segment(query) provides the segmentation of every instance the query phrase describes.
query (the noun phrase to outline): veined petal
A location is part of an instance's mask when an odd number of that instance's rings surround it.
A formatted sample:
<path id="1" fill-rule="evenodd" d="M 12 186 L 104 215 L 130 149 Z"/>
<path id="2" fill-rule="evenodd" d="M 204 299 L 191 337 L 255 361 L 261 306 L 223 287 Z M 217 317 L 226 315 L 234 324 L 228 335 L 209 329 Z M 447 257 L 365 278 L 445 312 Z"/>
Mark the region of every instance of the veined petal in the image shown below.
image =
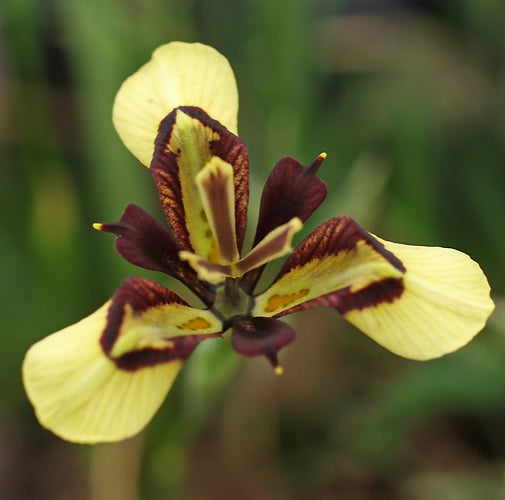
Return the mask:
<path id="1" fill-rule="evenodd" d="M 116 97 L 113 110 L 113 121 L 119 135 L 127 147 L 144 165 L 149 166 L 153 155 L 155 139 L 161 120 L 176 107 L 186 105 L 199 107 L 203 109 L 236 135 L 237 131 L 238 95 L 234 74 L 226 58 L 213 48 L 197 43 L 174 42 L 161 46 L 155 50 L 150 61 L 144 65 L 124 82 Z"/>
<path id="2" fill-rule="evenodd" d="M 253 243 L 254 247 L 276 228 L 285 224 L 293 218 L 296 217 L 305 222 L 326 197 L 327 191 L 326 183 L 317 177 L 317 170 L 326 157 L 326 153 L 322 153 L 308 166 L 304 166 L 293 158 L 287 157 L 280 160 L 275 166 L 268 178 L 262 193 L 259 218 Z M 263 267 L 257 267 L 245 277 L 242 283 L 243 288 L 249 291 L 253 290 L 262 272 Z"/>
<path id="3" fill-rule="evenodd" d="M 370 235 L 350 219 L 342 217 L 333 219 L 319 227 L 297 248 L 281 271 L 277 280 L 271 288 L 257 298 L 253 313 L 268 316 L 280 316 L 298 310 L 323 305 L 334 307 L 347 319 L 381 345 L 397 354 L 408 358 L 421 360 L 434 358 L 453 351 L 468 343 L 484 326 L 494 307 L 489 295 L 489 285 L 479 266 L 466 255 L 453 249 L 407 246 L 388 242 Z"/>
<path id="4" fill-rule="evenodd" d="M 199 108 L 183 107 L 176 109 L 163 120 L 156 141 L 156 148 L 151 166 L 151 172 L 156 183 L 161 202 L 169 223 L 181 249 L 191 251 L 203 258 L 217 262 L 217 245 L 209 222 L 207 218 L 196 179 L 200 171 L 215 157 L 231 165 L 233 172 L 233 179 L 236 245 L 240 252 L 244 237 L 247 219 L 248 187 L 248 162 L 247 151 L 243 142 Z"/>
<path id="5" fill-rule="evenodd" d="M 231 343 L 234 349 L 240 354 L 251 357 L 263 355 L 271 362 L 276 374 L 280 375 L 283 371 L 281 366 L 279 365 L 277 355 L 280 350 L 295 339 L 296 334 L 292 327 L 285 323 L 276 319 L 261 317 L 255 317 L 253 318 L 240 318 L 234 321 L 232 329 Z"/>
<path id="6" fill-rule="evenodd" d="M 183 363 L 200 341 L 213 336 L 211 332 L 219 332 L 220 322 L 209 312 L 191 308 L 173 293 L 157 284 L 142 279 L 129 279 L 121 286 L 112 299 L 94 313 L 77 323 L 51 335 L 32 346 L 26 355 L 23 365 L 23 380 L 26 391 L 41 424 L 62 438 L 73 442 L 91 443 L 120 440 L 136 434 L 146 425 L 163 401 Z"/>
<path id="7" fill-rule="evenodd" d="M 120 255 L 129 262 L 144 268 L 162 272 L 174 277 L 186 285 L 208 305 L 213 301 L 213 293 L 205 284 L 201 282 L 188 264 L 180 260 L 178 254 L 180 249 L 169 232 L 146 212 L 138 206 L 129 204 L 118 222 L 109 224 L 94 224 L 93 227 L 98 230 L 112 233 L 117 236 L 115 246 Z"/>
<path id="8" fill-rule="evenodd" d="M 422 360 L 435 358 L 454 351 L 465 345 L 479 332 L 483 329 L 494 308 L 494 304 L 490 297 L 490 290 L 488 282 L 479 265 L 467 255 L 454 249 L 435 247 L 424 247 L 403 245 L 380 240 L 384 246 L 402 260 L 407 269 L 403 279 L 405 290 L 400 299 L 392 303 L 379 303 L 376 307 L 360 309 L 352 306 L 352 300 L 347 304 L 343 300 L 340 308 L 344 317 L 377 342 L 394 353 L 408 358 Z"/>
<path id="9" fill-rule="evenodd" d="M 106 324 L 107 310 L 110 303 L 106 303 L 102 308 L 78 323 L 51 335 L 32 346 L 26 355 L 23 365 L 23 380 L 27 394 L 34 407 L 39 423 L 64 439 L 75 442 L 90 443 L 121 440 L 137 433 L 146 425 L 163 401 L 184 361 L 179 360 L 133 372 L 120 370 L 112 360 L 106 357 L 100 345 L 100 336 Z"/>

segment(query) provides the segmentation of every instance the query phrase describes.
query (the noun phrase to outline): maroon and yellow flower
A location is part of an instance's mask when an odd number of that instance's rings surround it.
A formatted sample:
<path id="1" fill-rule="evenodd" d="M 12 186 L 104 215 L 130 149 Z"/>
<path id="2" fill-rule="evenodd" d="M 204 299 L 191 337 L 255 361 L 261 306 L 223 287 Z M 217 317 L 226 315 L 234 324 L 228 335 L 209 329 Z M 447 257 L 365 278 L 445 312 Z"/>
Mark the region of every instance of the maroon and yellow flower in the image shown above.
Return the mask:
<path id="1" fill-rule="evenodd" d="M 241 252 L 246 229 L 248 197 L 248 159 L 246 147 L 237 135 L 238 98 L 234 76 L 226 59 L 212 48 L 198 44 L 171 43 L 156 49 L 151 60 L 124 82 L 116 98 L 113 113 L 115 127 L 127 147 L 151 171 L 171 232 L 140 208 L 129 204 L 118 223 L 93 225 L 96 229 L 116 234 L 116 250 L 131 263 L 168 274 L 184 283 L 206 306 L 192 307 L 170 290 L 148 279 L 130 278 L 123 283 L 108 302 L 90 316 L 36 343 L 27 353 L 23 366 L 24 385 L 41 424 L 66 440 L 91 443 L 120 440 L 139 432 L 159 408 L 181 367 L 200 342 L 219 337 L 230 329 L 233 349 L 246 356 L 265 356 L 279 374 L 278 351 L 295 339 L 293 327 L 277 319 L 292 312 L 321 305 L 330 306 L 381 345 L 400 356 L 420 360 L 431 359 L 456 350 L 471 340 L 483 327 L 494 307 L 485 275 L 470 257 L 453 249 L 410 246 L 385 241 L 367 232 L 349 217 L 337 216 L 318 227 L 292 251 L 291 239 L 326 196 L 327 188 L 316 172 L 326 155 L 321 153 L 307 168 L 291 157 L 280 160 L 270 174 L 262 194 L 259 218 L 251 251 Z M 262 292 L 255 289 L 265 263 L 291 253 L 271 286 Z"/>

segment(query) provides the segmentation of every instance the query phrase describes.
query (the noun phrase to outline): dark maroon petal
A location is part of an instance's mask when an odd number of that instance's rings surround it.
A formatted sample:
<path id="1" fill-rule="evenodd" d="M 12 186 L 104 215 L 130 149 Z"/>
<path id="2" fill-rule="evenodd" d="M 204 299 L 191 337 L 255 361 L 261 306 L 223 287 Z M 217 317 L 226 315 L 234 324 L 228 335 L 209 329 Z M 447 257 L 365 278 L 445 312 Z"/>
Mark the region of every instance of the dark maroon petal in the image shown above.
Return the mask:
<path id="1" fill-rule="evenodd" d="M 247 219 L 247 208 L 249 192 L 248 182 L 249 176 L 249 167 L 247 150 L 243 142 L 217 121 L 213 119 L 200 108 L 191 106 L 182 106 L 173 110 L 160 124 L 158 135 L 155 142 L 155 149 L 150 169 L 156 184 L 162 205 L 168 221 L 181 249 L 193 251 L 185 219 L 185 213 L 178 164 L 178 154 L 169 148 L 176 123 L 177 112 L 181 111 L 190 117 L 195 119 L 211 130 L 218 138 L 210 141 L 206 152 L 207 157 L 202 156 L 202 169 L 211 156 L 217 156 L 233 166 L 234 174 L 235 202 L 235 218 L 237 245 L 239 250 L 242 246 L 245 234 Z"/>
<path id="2" fill-rule="evenodd" d="M 129 371 L 133 371 L 143 367 L 164 363 L 176 360 L 186 360 L 199 343 L 205 339 L 218 337 L 222 334 L 180 335 L 171 338 L 167 346 L 158 348 L 148 347 L 131 351 L 117 357 L 111 357 L 110 354 L 120 333 L 127 311 L 131 309 L 134 316 L 139 316 L 158 306 L 173 304 L 186 305 L 186 302 L 173 292 L 159 284 L 146 279 L 136 278 L 129 278 L 121 285 L 112 298 L 107 315 L 107 323 L 100 339 L 100 343 L 105 354 L 110 357 L 119 368 Z"/>
<path id="3" fill-rule="evenodd" d="M 270 361 L 274 369 L 278 369 L 279 365 L 277 357 L 277 353 L 284 347 L 293 341 L 296 336 L 294 329 L 284 322 L 272 318 L 257 317 L 253 318 L 240 318 L 234 321 L 232 330 L 231 341 L 233 348 L 240 354 L 250 357 L 259 356 L 263 355 Z"/>
<path id="4" fill-rule="evenodd" d="M 147 269 L 163 272 L 178 279 L 188 287 L 208 304 L 212 301 L 213 294 L 209 288 L 197 278 L 196 274 L 186 262 L 180 260 L 178 256 L 180 249 L 169 232 L 146 212 L 137 205 L 129 204 L 120 219 L 117 223 L 98 225 L 99 230 L 114 233 L 117 237 L 115 244 L 117 250 L 121 256 L 131 263 Z"/>
<path id="5" fill-rule="evenodd" d="M 270 231 L 287 222 L 294 217 L 299 217 L 304 223 L 327 196 L 327 184 L 316 176 L 318 169 L 326 155 L 319 155 L 310 166 L 304 166 L 293 158 L 287 157 L 280 160 L 275 166 L 267 180 L 262 193 L 259 218 L 255 236 L 253 246 L 260 242 Z M 242 285 L 247 291 L 252 291 L 263 269 L 263 267 L 250 271 L 243 281 Z"/>
<path id="6" fill-rule="evenodd" d="M 138 206 L 130 204 L 126 208 L 120 219 L 117 223 L 104 224 L 100 225 L 99 230 L 114 233 L 117 237 L 115 244 L 117 251 L 129 262 L 144 268 L 163 272 L 172 275 L 174 271 L 180 264 L 178 257 L 179 248 L 169 232 L 146 212 Z"/>
<path id="7" fill-rule="evenodd" d="M 280 160 L 275 166 L 267 180 L 262 193 L 259 218 L 255 236 L 253 246 L 263 239 L 270 231 L 287 222 L 294 217 L 299 217 L 304 223 L 326 197 L 327 191 L 326 183 L 317 177 L 317 171 L 324 158 L 320 154 L 309 167 L 303 165 L 293 158 L 287 157 Z"/>

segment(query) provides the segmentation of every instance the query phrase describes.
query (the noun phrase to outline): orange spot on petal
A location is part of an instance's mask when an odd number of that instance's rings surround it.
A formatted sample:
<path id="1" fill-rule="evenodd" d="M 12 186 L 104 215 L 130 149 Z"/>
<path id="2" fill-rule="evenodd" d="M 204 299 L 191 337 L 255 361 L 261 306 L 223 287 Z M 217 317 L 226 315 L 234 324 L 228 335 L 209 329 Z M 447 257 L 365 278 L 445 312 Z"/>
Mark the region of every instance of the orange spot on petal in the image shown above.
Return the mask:
<path id="1" fill-rule="evenodd" d="M 303 289 L 299 291 L 291 294 L 282 295 L 276 294 L 272 296 L 267 300 L 267 304 L 265 308 L 265 312 L 272 312 L 285 307 L 304 297 L 309 293 L 310 289 Z"/>
<path id="2" fill-rule="evenodd" d="M 197 317 L 190 320 L 183 324 L 179 325 L 177 325 L 178 328 L 182 330 L 189 330 L 193 331 L 198 330 L 202 330 L 210 327 L 211 323 L 205 319 L 201 317 Z"/>

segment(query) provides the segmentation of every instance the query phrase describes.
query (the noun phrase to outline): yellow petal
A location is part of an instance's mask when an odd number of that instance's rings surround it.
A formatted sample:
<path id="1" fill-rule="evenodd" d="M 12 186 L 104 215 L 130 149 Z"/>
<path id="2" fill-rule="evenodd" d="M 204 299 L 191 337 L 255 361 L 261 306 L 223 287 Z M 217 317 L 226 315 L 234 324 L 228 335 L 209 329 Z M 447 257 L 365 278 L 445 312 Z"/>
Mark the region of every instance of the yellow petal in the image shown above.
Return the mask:
<path id="1" fill-rule="evenodd" d="M 220 332 L 222 323 L 208 311 L 195 309 L 182 303 L 174 294 L 160 286 L 146 280 L 132 278 L 126 281 L 118 290 L 111 301 L 83 320 L 49 336 L 32 346 L 27 353 L 23 365 L 23 382 L 28 396 L 42 425 L 64 439 L 75 442 L 90 443 L 121 440 L 136 434 L 148 423 L 163 401 L 183 363 L 201 340 L 213 336 L 210 332 Z"/>
<path id="2" fill-rule="evenodd" d="M 226 58 L 213 48 L 196 43 L 173 42 L 162 46 L 155 50 L 150 61 L 144 65 L 124 82 L 116 97 L 113 110 L 113 121 L 119 135 L 127 147 L 144 164 L 149 167 L 154 149 L 154 142 L 161 120 L 176 107 L 185 105 L 198 106 L 233 133 L 237 134 L 238 95 L 234 74 Z"/>
<path id="3" fill-rule="evenodd" d="M 435 358 L 454 351 L 468 343 L 485 325 L 487 319 L 494 309 L 494 304 L 490 297 L 490 289 L 486 278 L 478 264 L 465 254 L 456 250 L 444 248 L 411 246 L 382 241 L 386 248 L 401 260 L 407 269 L 403 279 L 405 289 L 399 300 L 389 303 L 383 303 L 375 307 L 349 311 L 343 316 L 377 342 L 394 353 L 408 358 L 422 360 Z"/>
<path id="4" fill-rule="evenodd" d="M 348 320 L 377 342 L 394 353 L 409 358 L 421 360 L 434 358 L 453 351 L 468 343 L 483 327 L 494 308 L 487 279 L 478 265 L 466 255 L 453 249 L 409 246 L 384 241 L 366 232 L 349 218 L 337 217 L 320 226 L 297 247 L 282 269 L 276 281 L 266 292 L 256 297 L 252 315 L 276 317 L 298 310 L 323 305 L 334 307 Z"/>
<path id="5" fill-rule="evenodd" d="M 23 380 L 27 394 L 35 409 L 38 420 L 45 427 L 64 439 L 75 442 L 91 443 L 121 440 L 136 434 L 148 423 L 163 401 L 183 363 L 179 361 L 154 366 L 131 372 L 118 369 L 113 361 L 104 355 L 99 340 L 106 323 L 107 304 L 78 323 L 53 334 L 32 346 L 26 355 L 23 365 Z"/>

